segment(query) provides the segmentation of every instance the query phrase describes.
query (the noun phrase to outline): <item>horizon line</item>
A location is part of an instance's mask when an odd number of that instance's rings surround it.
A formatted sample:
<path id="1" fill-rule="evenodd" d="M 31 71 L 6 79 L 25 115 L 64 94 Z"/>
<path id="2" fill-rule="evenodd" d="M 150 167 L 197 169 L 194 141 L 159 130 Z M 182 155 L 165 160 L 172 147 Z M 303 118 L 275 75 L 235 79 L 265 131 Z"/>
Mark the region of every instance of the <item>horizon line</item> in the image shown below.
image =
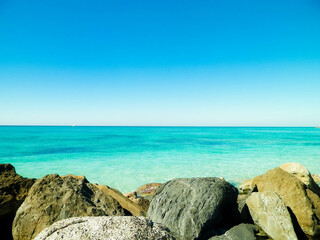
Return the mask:
<path id="1" fill-rule="evenodd" d="M 47 124 L 0 124 L 0 127 L 51 127 L 283 127 L 300 128 L 298 127 L 304 128 L 308 127 L 309 128 L 320 128 L 320 126 L 287 126 L 281 125 L 283 126 L 275 125 L 270 126 L 260 125 L 86 125 L 66 124 L 61 125 Z"/>

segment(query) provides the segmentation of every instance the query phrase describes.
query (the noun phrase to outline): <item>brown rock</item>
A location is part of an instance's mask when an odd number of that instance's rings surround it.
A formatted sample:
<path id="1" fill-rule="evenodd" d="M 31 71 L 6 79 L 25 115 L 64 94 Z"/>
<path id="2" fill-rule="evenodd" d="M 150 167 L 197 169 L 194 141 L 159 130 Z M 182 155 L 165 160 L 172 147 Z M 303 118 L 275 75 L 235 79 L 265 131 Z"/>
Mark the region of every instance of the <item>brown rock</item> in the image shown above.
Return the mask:
<path id="1" fill-rule="evenodd" d="M 245 181 L 239 186 L 239 193 L 242 194 L 248 194 L 252 189 L 251 187 L 252 179 L 249 179 Z"/>
<path id="2" fill-rule="evenodd" d="M 320 174 L 313 174 L 312 177 L 316 184 L 317 183 L 319 186 L 320 182 Z"/>
<path id="3" fill-rule="evenodd" d="M 36 181 L 30 190 L 27 197 L 18 210 L 14 219 L 12 232 L 14 240 L 26 240 L 33 239 L 42 230 L 58 220 L 74 217 L 91 216 L 111 216 L 113 215 L 124 216 L 126 212 L 115 199 L 88 182 L 85 178 L 76 178 L 69 176 L 61 177 L 56 174 L 48 175 Z"/>
<path id="4" fill-rule="evenodd" d="M 282 165 L 281 164 L 280 168 L 288 172 L 296 177 L 305 184 L 308 188 L 314 192 L 319 196 L 320 196 L 320 187 L 316 184 L 307 168 L 302 165 L 298 163 L 286 163 Z"/>
<path id="5" fill-rule="evenodd" d="M 109 187 L 105 185 L 93 185 L 108 195 L 112 197 L 117 200 L 122 207 L 128 211 L 134 216 L 146 216 L 146 210 L 145 210 L 138 204 L 132 201 L 128 198 L 124 196 L 121 192 L 115 189 Z"/>
<path id="6" fill-rule="evenodd" d="M 238 203 L 244 200 L 249 196 L 245 194 L 239 194 L 237 200 Z"/>
<path id="7" fill-rule="evenodd" d="M 261 193 L 262 192 L 253 193 L 245 200 L 249 209 L 251 215 L 255 223 L 263 229 L 272 239 L 277 240 L 298 240 L 293 225 L 290 214 L 286 206 L 281 198 L 277 193 L 268 191 Z"/>
<path id="8" fill-rule="evenodd" d="M 0 221 L 1 239 L 12 239 L 12 235 L 11 231 L 12 227 L 12 223 L 17 210 L 25 199 L 27 195 L 29 190 L 34 183 L 36 179 L 30 179 L 24 178 L 17 174 L 16 175 L 15 168 L 10 164 L 0 164 Z"/>
<path id="9" fill-rule="evenodd" d="M 131 198 L 136 198 L 137 197 L 137 193 L 134 191 L 135 192 L 124 193 L 123 195 L 126 197 L 130 199 Z"/>
<path id="10" fill-rule="evenodd" d="M 320 215 L 320 200 L 319 196 L 309 189 L 305 190 L 307 191 L 307 195 L 308 197 L 311 201 L 315 207 L 313 210 L 315 213 L 315 215 L 319 217 Z"/>
<path id="11" fill-rule="evenodd" d="M 307 191 L 307 186 L 297 178 L 291 174 L 279 168 L 275 168 L 275 169 L 267 171 L 264 175 L 258 176 L 254 178 L 252 182 L 252 186 L 257 186 L 258 192 L 273 191 L 280 195 L 284 202 L 287 207 L 292 211 L 296 218 L 301 228 L 305 234 L 312 237 L 316 237 L 320 236 L 320 218 L 319 211 L 320 205 L 318 205 L 319 197 L 315 193 L 311 191 Z"/>
<path id="12" fill-rule="evenodd" d="M 133 202 L 140 206 L 146 213 L 150 205 L 150 200 L 147 199 L 142 197 L 138 197 L 136 192 L 129 192 L 131 193 L 124 194 L 124 196 L 131 200 Z"/>
<path id="13" fill-rule="evenodd" d="M 152 198 L 155 194 L 156 189 L 160 187 L 163 184 L 159 183 L 151 183 L 140 186 L 136 191 L 138 197 L 141 197 L 148 198 L 150 201 Z"/>
<path id="14" fill-rule="evenodd" d="M 87 181 L 86 177 L 82 175 L 77 175 L 69 174 L 67 175 L 61 176 L 61 178 L 70 177 L 72 177 L 79 180 L 83 180 Z"/>

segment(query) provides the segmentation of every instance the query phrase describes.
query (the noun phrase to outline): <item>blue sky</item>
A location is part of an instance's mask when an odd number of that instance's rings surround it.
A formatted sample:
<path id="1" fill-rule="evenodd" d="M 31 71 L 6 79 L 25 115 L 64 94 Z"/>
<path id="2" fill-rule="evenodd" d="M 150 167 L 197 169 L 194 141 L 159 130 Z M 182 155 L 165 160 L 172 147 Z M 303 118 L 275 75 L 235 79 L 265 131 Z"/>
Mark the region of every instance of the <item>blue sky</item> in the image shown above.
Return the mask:
<path id="1" fill-rule="evenodd" d="M 320 126 L 320 2 L 315 0 L 265 1 L 224 1 L 93 1 L 29 1 L 1 0 L 0 5 L 0 124 L 105 125 L 180 125 L 275 126 Z"/>

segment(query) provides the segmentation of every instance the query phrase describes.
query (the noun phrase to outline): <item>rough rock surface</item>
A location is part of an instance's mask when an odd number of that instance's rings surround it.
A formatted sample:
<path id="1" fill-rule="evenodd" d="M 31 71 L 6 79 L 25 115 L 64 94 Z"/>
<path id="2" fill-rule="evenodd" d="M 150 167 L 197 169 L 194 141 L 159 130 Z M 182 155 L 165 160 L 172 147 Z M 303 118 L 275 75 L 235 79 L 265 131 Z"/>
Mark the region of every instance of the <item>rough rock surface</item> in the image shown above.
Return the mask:
<path id="1" fill-rule="evenodd" d="M 274 192 L 269 192 L 267 191 L 262 193 L 253 193 L 247 198 L 246 202 L 249 209 L 251 215 L 255 223 L 263 229 L 272 239 L 277 240 L 298 240 L 293 225 L 290 214 L 288 211 L 286 206 L 283 201 L 278 194 Z"/>
<path id="2" fill-rule="evenodd" d="M 58 175 L 54 174 L 52 175 L 48 175 L 36 181 L 30 190 L 27 197 L 18 210 L 14 219 L 12 232 L 15 240 L 26 240 L 32 239 L 45 228 L 49 226 L 56 221 L 72 217 L 85 216 L 96 216 L 125 215 L 125 211 L 116 200 L 88 182 L 85 178 L 77 178 L 70 176 L 61 177 Z"/>
<path id="3" fill-rule="evenodd" d="M 247 197 L 242 200 L 240 202 L 238 197 L 238 209 L 240 216 L 240 222 L 242 223 L 246 223 L 253 224 L 253 221 L 249 211 L 248 207 L 246 203 L 246 199 L 251 195 L 244 195 Z"/>
<path id="4" fill-rule="evenodd" d="M 255 233 L 258 232 L 258 227 L 254 225 L 250 224 L 241 224 L 234 227 L 229 230 L 224 234 L 220 236 L 215 236 L 209 239 L 210 240 L 256 240 Z"/>
<path id="5" fill-rule="evenodd" d="M 320 202 L 319 196 L 307 188 L 308 187 L 297 178 L 291 174 L 279 168 L 275 168 L 266 172 L 264 175 L 258 176 L 253 179 L 252 185 L 257 186 L 258 192 L 272 191 L 276 192 L 282 199 L 287 207 L 292 211 L 296 218 L 301 228 L 305 234 L 314 237 L 318 237 L 320 234 L 320 205 L 316 203 Z"/>
<path id="6" fill-rule="evenodd" d="M 166 183 L 159 188 L 151 201 L 147 216 L 155 222 L 158 222 L 163 224 L 169 228 L 177 239 L 196 239 L 207 231 L 220 225 L 223 225 L 225 220 L 230 222 L 232 219 L 229 215 L 236 205 L 238 190 L 229 183 L 218 178 L 183 178 L 172 180 Z"/>
<path id="7" fill-rule="evenodd" d="M 320 174 L 312 174 L 312 177 L 316 184 L 320 185 Z"/>
<path id="8" fill-rule="evenodd" d="M 121 192 L 115 189 L 109 187 L 105 185 L 100 185 L 94 184 L 94 186 L 98 188 L 102 191 L 108 195 L 109 195 L 118 201 L 121 206 L 128 211 L 134 216 L 145 216 L 147 211 L 136 203 L 132 201 L 128 198 L 124 196 Z"/>
<path id="9" fill-rule="evenodd" d="M 80 239 L 93 240 L 105 240 L 109 239 L 118 240 L 143 240 L 147 239 L 160 240 L 172 240 L 174 239 L 167 228 L 148 219 L 143 217 L 125 217 L 114 216 L 110 217 L 87 217 L 71 218 L 59 221 L 42 231 L 34 240 L 54 240 L 61 239 L 76 240 Z"/>
<path id="10" fill-rule="evenodd" d="M 252 179 L 249 179 L 245 181 L 239 186 L 239 193 L 242 194 L 248 194 L 252 189 L 251 187 Z"/>
<path id="11" fill-rule="evenodd" d="M 282 165 L 281 164 L 280 168 L 288 172 L 296 177 L 305 184 L 308 188 L 314 192 L 319 196 L 320 196 L 320 188 L 315 182 L 310 173 L 306 167 L 298 163 L 286 163 Z"/>
<path id="12" fill-rule="evenodd" d="M 27 196 L 29 190 L 34 183 L 36 179 L 30 179 L 24 178 L 17 174 L 16 175 L 15 168 L 10 164 L 0 164 L 0 221 L 1 239 L 12 239 L 12 223 L 14 219 L 17 210 Z"/>
<path id="13" fill-rule="evenodd" d="M 147 212 L 150 205 L 150 200 L 147 199 L 142 197 L 138 197 L 136 192 L 132 192 L 124 194 L 125 198 L 126 197 L 133 202 L 140 206 L 145 212 L 145 213 Z"/>
<path id="14" fill-rule="evenodd" d="M 137 195 L 139 197 L 147 198 L 145 199 L 151 200 L 153 196 L 154 196 L 156 191 L 162 184 L 160 183 L 151 183 L 140 186 L 136 191 Z"/>

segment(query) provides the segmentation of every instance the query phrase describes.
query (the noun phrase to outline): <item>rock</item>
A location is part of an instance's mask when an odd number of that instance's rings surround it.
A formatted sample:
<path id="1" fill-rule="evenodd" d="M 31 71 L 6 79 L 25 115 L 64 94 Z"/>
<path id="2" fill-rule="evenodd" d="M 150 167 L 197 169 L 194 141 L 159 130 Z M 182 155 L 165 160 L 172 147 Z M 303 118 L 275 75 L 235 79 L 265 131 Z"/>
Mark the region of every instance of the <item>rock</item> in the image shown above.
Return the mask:
<path id="1" fill-rule="evenodd" d="M 12 232 L 15 240 L 27 240 L 32 239 L 45 228 L 49 226 L 56 221 L 72 217 L 85 216 L 106 216 L 119 215 L 123 216 L 127 213 L 114 198 L 108 195 L 92 184 L 91 184 L 84 178 L 75 178 L 71 176 L 60 177 L 59 175 L 54 174 L 52 175 L 48 175 L 36 181 L 30 190 L 27 197 L 18 210 L 14 219 Z"/>
<path id="2" fill-rule="evenodd" d="M 315 183 L 319 185 L 320 183 L 320 174 L 313 174 L 312 177 Z"/>
<path id="3" fill-rule="evenodd" d="M 209 239 L 210 240 L 256 240 L 255 233 L 258 232 L 258 227 L 254 225 L 250 224 L 241 224 L 234 227 L 229 230 L 224 234 L 220 236 L 215 236 Z"/>
<path id="4" fill-rule="evenodd" d="M 29 179 L 21 177 L 20 175 L 16 174 L 15 169 L 11 164 L 0 164 L 0 223 L 1 237 L 4 239 L 12 239 L 12 223 L 14 219 L 17 210 L 27 196 L 29 190 L 34 183 L 36 179 Z"/>
<path id="5" fill-rule="evenodd" d="M 247 194 L 252 191 L 251 185 L 252 181 L 252 179 L 248 179 L 250 180 L 247 180 L 240 185 L 239 188 L 239 193 L 242 194 Z"/>
<path id="6" fill-rule="evenodd" d="M 280 168 L 276 168 L 266 172 L 266 173 L 260 176 L 255 177 L 252 182 L 252 186 L 256 186 L 259 192 L 272 191 L 276 192 L 282 199 L 287 207 L 292 211 L 298 222 L 301 228 L 305 234 L 311 237 L 318 237 L 320 234 L 320 215 L 319 211 L 320 205 L 318 204 L 319 200 L 319 196 L 307 188 L 307 186 L 297 178 L 291 174 L 285 171 Z"/>
<path id="7" fill-rule="evenodd" d="M 145 199 L 151 200 L 154 195 L 156 191 L 162 184 L 160 183 L 150 183 L 141 186 L 136 190 L 137 196 L 140 197 L 147 198 Z"/>
<path id="8" fill-rule="evenodd" d="M 246 199 L 251 195 L 244 195 L 247 196 L 246 198 L 240 201 L 239 200 L 238 198 L 238 209 L 240 216 L 240 222 L 242 223 L 246 223 L 253 224 L 253 221 L 249 211 L 248 207 L 246 203 Z"/>
<path id="9" fill-rule="evenodd" d="M 306 190 L 307 194 L 307 195 L 310 200 L 313 204 L 314 207 L 315 205 L 315 208 L 313 208 L 314 214 L 315 212 L 315 217 L 319 217 L 320 215 L 320 200 L 319 196 L 309 189 Z M 318 221 L 319 224 L 320 221 Z M 320 240 L 320 235 L 319 238 Z M 319 220 L 319 218 L 317 219 Z"/>
<path id="10" fill-rule="evenodd" d="M 310 182 L 310 180 L 309 176 L 311 177 L 309 172 L 307 168 L 302 165 L 298 163 L 286 163 L 282 165 L 281 164 L 280 168 L 292 174 L 305 184 L 308 186 Z"/>
<path id="11" fill-rule="evenodd" d="M 72 177 L 79 180 L 86 180 L 87 181 L 85 176 L 81 175 L 77 175 L 69 174 L 67 175 L 61 176 L 61 178 L 70 177 Z"/>
<path id="12" fill-rule="evenodd" d="M 250 186 L 251 187 L 246 187 L 247 189 L 245 194 L 239 194 L 237 199 L 239 216 L 240 218 L 240 222 L 243 223 L 253 224 L 253 221 L 249 211 L 248 207 L 246 203 L 246 199 L 250 196 L 252 192 L 257 192 L 257 188 L 253 186 L 254 187 Z M 251 185 L 252 181 L 252 180 L 248 180 L 244 182 L 244 185 L 247 185 L 249 182 Z"/>
<path id="13" fill-rule="evenodd" d="M 105 185 L 96 185 L 95 183 L 94 187 L 95 186 L 108 195 L 112 197 L 118 201 L 121 206 L 122 207 L 128 211 L 134 216 L 145 216 L 147 211 L 140 206 L 126 197 L 119 191 L 115 189 L 109 187 Z"/>
<path id="14" fill-rule="evenodd" d="M 236 202 L 238 193 L 237 189 L 227 182 L 218 178 L 181 178 L 169 181 L 157 189 L 156 193 L 151 201 L 147 216 L 154 221 L 163 224 L 168 227 L 177 239 L 194 239 L 198 238 L 207 231 L 220 225 L 225 224 L 225 221 L 233 221 L 229 214 L 236 208 Z"/>
<path id="15" fill-rule="evenodd" d="M 130 199 L 131 198 L 137 198 L 137 194 L 136 191 L 132 191 L 134 192 L 124 193 L 123 195 L 128 198 Z"/>
<path id="16" fill-rule="evenodd" d="M 132 192 L 130 193 L 124 194 L 124 196 L 128 198 L 130 200 L 138 205 L 139 205 L 146 213 L 148 209 L 150 204 L 150 200 L 146 199 L 142 197 L 138 197 L 136 192 Z"/>
<path id="17" fill-rule="evenodd" d="M 320 196 L 320 187 L 316 184 L 307 168 L 302 165 L 298 163 L 286 163 L 282 165 L 281 164 L 280 168 L 288 172 L 296 177 L 305 184 L 305 185 L 319 196 Z"/>
<path id="18" fill-rule="evenodd" d="M 286 206 L 283 201 L 278 194 L 274 192 L 270 192 L 266 191 L 261 193 L 253 193 L 247 198 L 246 203 L 249 209 L 251 215 L 254 222 L 264 230 L 272 239 L 277 240 L 298 240 L 293 225 L 290 214 L 288 211 Z"/>
<path id="19" fill-rule="evenodd" d="M 237 200 L 238 203 L 246 199 L 248 195 L 246 194 L 239 194 Z"/>
<path id="20" fill-rule="evenodd" d="M 104 240 L 110 239 L 117 240 L 132 240 L 130 239 L 141 240 L 149 239 L 158 240 L 172 240 L 174 239 L 167 228 L 148 219 L 143 217 L 125 217 L 113 216 L 111 217 L 85 217 L 71 218 L 59 221 L 42 231 L 34 240 L 56 240 L 60 239 L 75 240 L 81 239 L 92 240 L 97 240 L 95 239 Z"/>

